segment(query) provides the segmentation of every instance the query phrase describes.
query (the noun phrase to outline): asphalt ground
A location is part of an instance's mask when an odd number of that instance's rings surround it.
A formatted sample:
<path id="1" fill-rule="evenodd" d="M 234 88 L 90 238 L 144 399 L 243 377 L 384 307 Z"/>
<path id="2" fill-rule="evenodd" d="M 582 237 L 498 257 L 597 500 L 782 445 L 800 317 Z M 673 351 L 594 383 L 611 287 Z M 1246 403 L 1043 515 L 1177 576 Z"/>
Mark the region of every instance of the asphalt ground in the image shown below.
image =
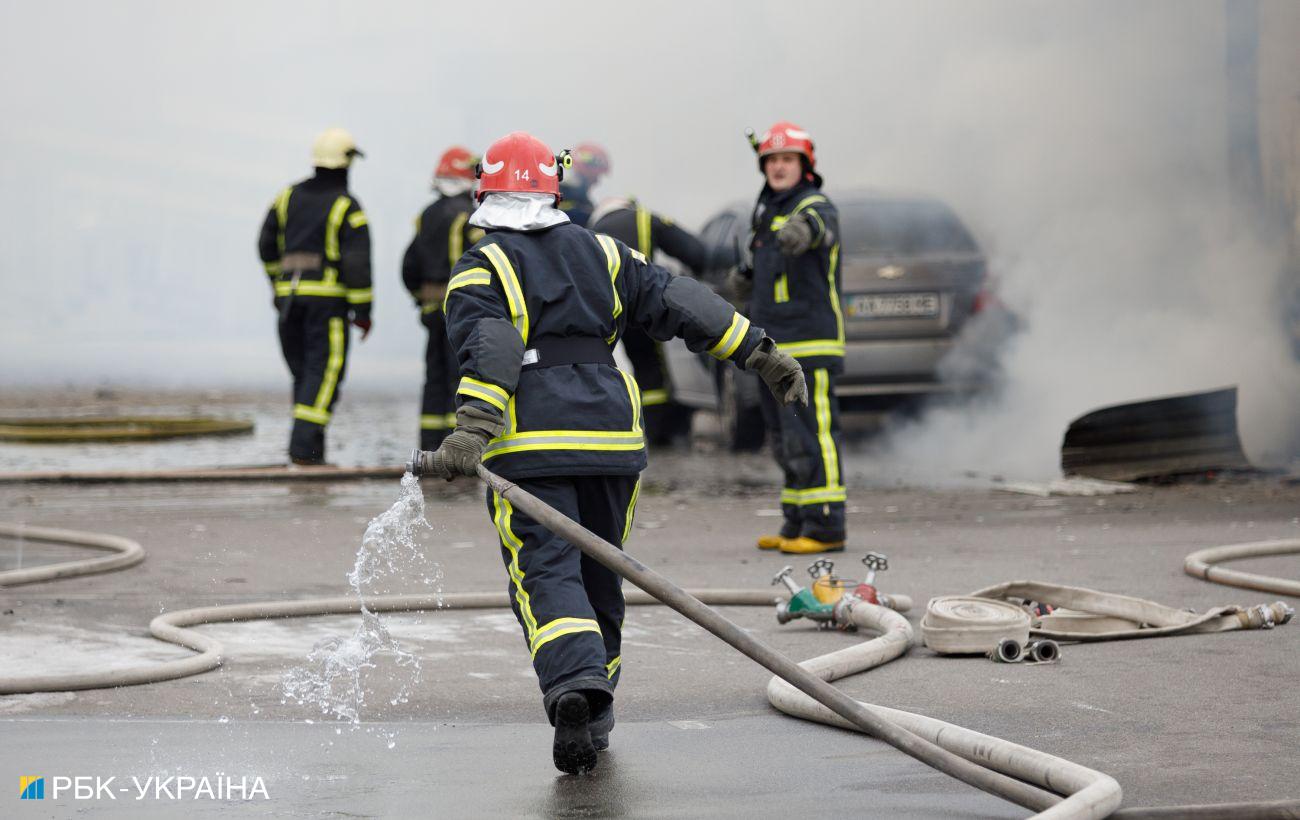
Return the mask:
<path id="1" fill-rule="evenodd" d="M 432 612 L 385 616 L 391 634 L 421 661 L 420 681 L 393 704 L 411 671 L 382 660 L 363 677 L 367 697 L 360 725 L 340 723 L 280 695 L 280 682 L 321 639 L 350 634 L 357 619 L 336 617 L 203 626 L 226 644 L 226 664 L 216 671 L 183 680 L 112 690 L 0 697 L 0 772 L 48 777 L 46 801 L 5 804 L 0 816 L 168 816 L 172 815 L 658 817 L 849 813 L 885 817 L 1021 816 L 1024 812 L 946 778 L 871 739 L 782 717 L 765 702 L 766 672 L 663 607 L 629 610 L 613 748 L 591 778 L 558 777 L 549 761 L 549 732 L 519 629 L 508 612 Z M 1300 666 L 1300 623 L 1271 630 L 1066 647 L 1057 666 L 998 665 L 982 659 L 941 658 L 920 647 L 901 660 L 837 684 L 858 699 L 926 714 L 1056 754 L 1118 778 L 1128 806 L 1300 797 L 1295 779 L 1300 703 L 1291 691 Z M 189 652 L 150 639 L 146 624 L 161 611 L 217 604 L 343 595 L 365 524 L 397 497 L 396 481 L 0 487 L 0 520 L 112 533 L 140 540 L 149 554 L 143 564 L 115 573 L 0 590 L 0 661 L 4 674 L 72 671 L 183 657 Z M 1300 536 L 1300 486 L 1268 478 L 1154 488 L 1106 497 L 1038 498 L 977 486 L 938 490 L 885 486 L 850 490 L 850 549 L 835 560 L 847 576 L 868 548 L 892 559 L 879 586 L 923 601 L 1013 579 L 1039 579 L 1135 595 L 1180 608 L 1263 602 L 1277 597 L 1207 584 L 1182 574 L 1182 556 L 1202 546 Z M 629 550 L 683 586 L 765 588 L 789 558 L 754 550 L 753 537 L 777 524 L 770 468 L 761 460 L 675 455 L 653 459 Z M 438 563 L 445 592 L 500 591 L 506 578 L 478 487 L 425 482 L 430 528 L 422 542 L 424 556 Z M 119 794 L 117 799 L 51 799 L 52 776 L 112 776 L 129 788 L 133 777 L 219 777 L 262 777 L 269 798 L 239 801 Z M 838 649 L 859 638 L 798 622 L 781 627 L 765 608 L 727 608 L 728 617 L 798 660 Z M 0 540 L 0 569 L 82 556 L 83 549 Z M 1240 569 L 1300 578 L 1300 559 L 1275 558 L 1239 562 Z M 382 591 L 426 592 L 423 569 Z"/>

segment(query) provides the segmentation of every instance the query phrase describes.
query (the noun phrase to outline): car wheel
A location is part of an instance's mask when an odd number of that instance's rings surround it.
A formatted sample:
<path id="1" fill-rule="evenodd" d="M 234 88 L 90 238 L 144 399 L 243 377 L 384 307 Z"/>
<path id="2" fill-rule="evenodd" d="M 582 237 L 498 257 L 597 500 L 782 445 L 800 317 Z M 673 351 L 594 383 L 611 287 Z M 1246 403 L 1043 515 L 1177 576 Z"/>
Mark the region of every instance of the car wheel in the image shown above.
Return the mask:
<path id="1" fill-rule="evenodd" d="M 766 427 L 759 407 L 745 401 L 739 384 L 738 372 L 734 367 L 724 366 L 719 368 L 718 389 L 719 416 L 724 440 L 729 450 L 736 452 L 752 452 L 761 449 L 765 442 Z"/>

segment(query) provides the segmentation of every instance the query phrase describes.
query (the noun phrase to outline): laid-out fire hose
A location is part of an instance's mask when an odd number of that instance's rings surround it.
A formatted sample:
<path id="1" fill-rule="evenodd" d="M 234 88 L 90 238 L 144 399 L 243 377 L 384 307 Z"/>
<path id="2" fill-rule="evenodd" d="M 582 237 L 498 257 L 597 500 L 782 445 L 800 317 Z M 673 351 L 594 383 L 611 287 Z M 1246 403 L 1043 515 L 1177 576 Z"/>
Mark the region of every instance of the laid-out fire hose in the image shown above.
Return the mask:
<path id="1" fill-rule="evenodd" d="M 0 535 L 29 541 L 68 544 L 109 551 L 110 555 L 0 571 L 0 587 L 14 586 L 123 569 L 141 562 L 145 555 L 142 545 L 132 540 L 117 536 L 60 529 L 0 523 Z"/>
<path id="2" fill-rule="evenodd" d="M 660 602 L 676 610 L 776 674 L 767 687 L 771 704 L 787 714 L 865 732 L 952 776 L 1052 818 L 1155 817 L 1300 817 L 1300 801 L 1119 810 L 1122 789 L 1112 777 L 1054 756 L 924 716 L 859 702 L 829 685 L 831 681 L 878 666 L 904 654 L 913 643 L 912 627 L 898 612 L 849 597 L 836 606 L 835 621 L 880 634 L 866 642 L 798 664 L 754 638 L 707 605 L 773 605 L 775 597 L 766 591 L 740 590 L 685 591 L 520 488 L 480 467 L 480 477 L 515 506 L 649 594 L 627 593 L 629 605 Z M 0 678 L 0 694 L 97 688 L 146 683 L 197 674 L 222 664 L 221 643 L 187 628 L 204 623 L 360 612 L 362 603 L 356 596 L 191 609 L 158 616 L 149 626 L 154 636 L 201 653 L 186 659 L 97 673 Z M 1076 605 L 1122 608 L 1128 622 L 1152 625 L 1129 638 L 1256 626 L 1248 613 L 1265 609 L 1220 608 L 1200 617 L 1136 599 L 1035 582 L 1014 582 L 980 591 L 979 596 L 1046 599 L 1048 592 Z M 436 596 L 398 595 L 365 598 L 364 607 L 373 612 L 507 607 L 505 593 L 471 593 Z M 33 528 L 6 527 L 0 534 L 33 536 Z M 1072 632 L 1060 632 L 1065 640 L 1098 640 L 1094 632 L 1079 638 Z M 1121 601 L 1082 600 L 1085 593 Z M 1130 608 L 1131 601 L 1157 609 Z M 1164 624 L 1151 613 L 1173 620 Z"/>

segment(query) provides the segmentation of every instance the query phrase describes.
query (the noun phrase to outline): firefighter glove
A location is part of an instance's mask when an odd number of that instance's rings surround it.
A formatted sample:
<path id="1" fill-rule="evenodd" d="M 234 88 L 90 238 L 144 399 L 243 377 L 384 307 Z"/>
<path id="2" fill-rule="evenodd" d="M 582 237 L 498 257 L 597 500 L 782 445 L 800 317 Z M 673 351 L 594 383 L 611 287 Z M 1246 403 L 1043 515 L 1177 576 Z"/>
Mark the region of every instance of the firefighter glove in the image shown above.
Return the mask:
<path id="1" fill-rule="evenodd" d="M 433 454 L 430 465 L 431 472 L 449 481 L 461 475 L 474 476 L 488 442 L 503 431 L 504 423 L 500 415 L 467 403 L 458 409 L 456 427 Z"/>
<path id="2" fill-rule="evenodd" d="M 797 401 L 806 406 L 808 402 L 807 388 L 802 368 L 794 358 L 776 348 L 776 343 L 766 335 L 745 362 L 745 369 L 755 372 L 760 376 L 777 401 L 783 406 L 791 405 Z"/>
<path id="3" fill-rule="evenodd" d="M 796 256 L 805 252 L 811 247 L 813 239 L 813 228 L 805 214 L 798 214 L 788 219 L 777 233 L 777 239 L 782 253 L 788 256 Z"/>
<path id="4" fill-rule="evenodd" d="M 731 267 L 727 273 L 727 284 L 736 302 L 743 304 L 749 301 L 753 292 L 753 284 L 752 275 L 747 275 L 738 267 Z"/>

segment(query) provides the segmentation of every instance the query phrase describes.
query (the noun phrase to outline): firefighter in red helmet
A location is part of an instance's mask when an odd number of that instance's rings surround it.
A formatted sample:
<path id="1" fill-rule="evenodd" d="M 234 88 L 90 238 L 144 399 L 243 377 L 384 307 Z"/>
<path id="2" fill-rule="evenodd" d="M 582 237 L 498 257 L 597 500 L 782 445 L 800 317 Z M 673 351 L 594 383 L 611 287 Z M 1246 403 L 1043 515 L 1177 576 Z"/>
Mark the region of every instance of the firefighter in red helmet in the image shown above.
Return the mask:
<path id="1" fill-rule="evenodd" d="M 840 467 L 841 439 L 835 380 L 842 369 L 845 341 L 840 295 L 839 228 L 836 208 L 821 190 L 822 178 L 817 172 L 814 144 L 808 132 L 792 122 L 779 121 L 753 142 L 765 183 L 752 214 L 751 266 L 732 278 L 740 296 L 747 297 L 751 314 L 777 342 L 778 348 L 796 359 L 803 368 L 812 396 L 811 405 L 782 407 L 765 400 L 764 413 L 769 428 L 777 435 L 775 454 L 785 477 L 781 500 L 784 522 L 778 534 L 759 537 L 757 547 L 796 554 L 838 551 L 844 549 L 846 492 Z"/>
<path id="2" fill-rule="evenodd" d="M 447 338 L 442 302 L 452 268 L 464 252 L 483 236 L 483 230 L 468 223 L 475 204 L 471 196 L 475 183 L 474 170 L 476 159 L 468 149 L 455 145 L 443 153 L 434 172 L 432 188 L 439 195 L 415 220 L 415 235 L 404 255 L 402 266 L 403 283 L 415 301 L 428 334 L 425 358 L 426 372 L 420 418 L 420 449 L 435 450 L 455 426 L 455 387 L 459 369 Z"/>
<path id="3" fill-rule="evenodd" d="M 691 277 L 675 277 L 619 241 L 578 227 L 557 207 L 566 155 L 555 156 L 542 141 L 517 131 L 491 144 L 480 161 L 479 206 L 469 221 L 488 232 L 455 266 L 445 301 L 448 333 L 459 360 L 457 427 L 436 452 L 413 455 L 412 471 L 443 476 L 474 475 L 480 462 L 610 542 L 620 546 L 628 539 L 646 457 L 640 392 L 634 379 L 614 366 L 613 349 L 626 329 L 637 326 L 659 341 L 682 336 L 690 348 L 756 371 L 783 404 L 808 400 L 799 365 L 723 299 Z M 624 606 L 619 577 L 492 492 L 487 501 L 509 577 L 509 594 L 543 691 L 543 706 L 554 728 L 553 759 L 558 769 L 573 774 L 592 770 L 614 724 L 613 695 L 622 671 L 621 634 Z"/>

